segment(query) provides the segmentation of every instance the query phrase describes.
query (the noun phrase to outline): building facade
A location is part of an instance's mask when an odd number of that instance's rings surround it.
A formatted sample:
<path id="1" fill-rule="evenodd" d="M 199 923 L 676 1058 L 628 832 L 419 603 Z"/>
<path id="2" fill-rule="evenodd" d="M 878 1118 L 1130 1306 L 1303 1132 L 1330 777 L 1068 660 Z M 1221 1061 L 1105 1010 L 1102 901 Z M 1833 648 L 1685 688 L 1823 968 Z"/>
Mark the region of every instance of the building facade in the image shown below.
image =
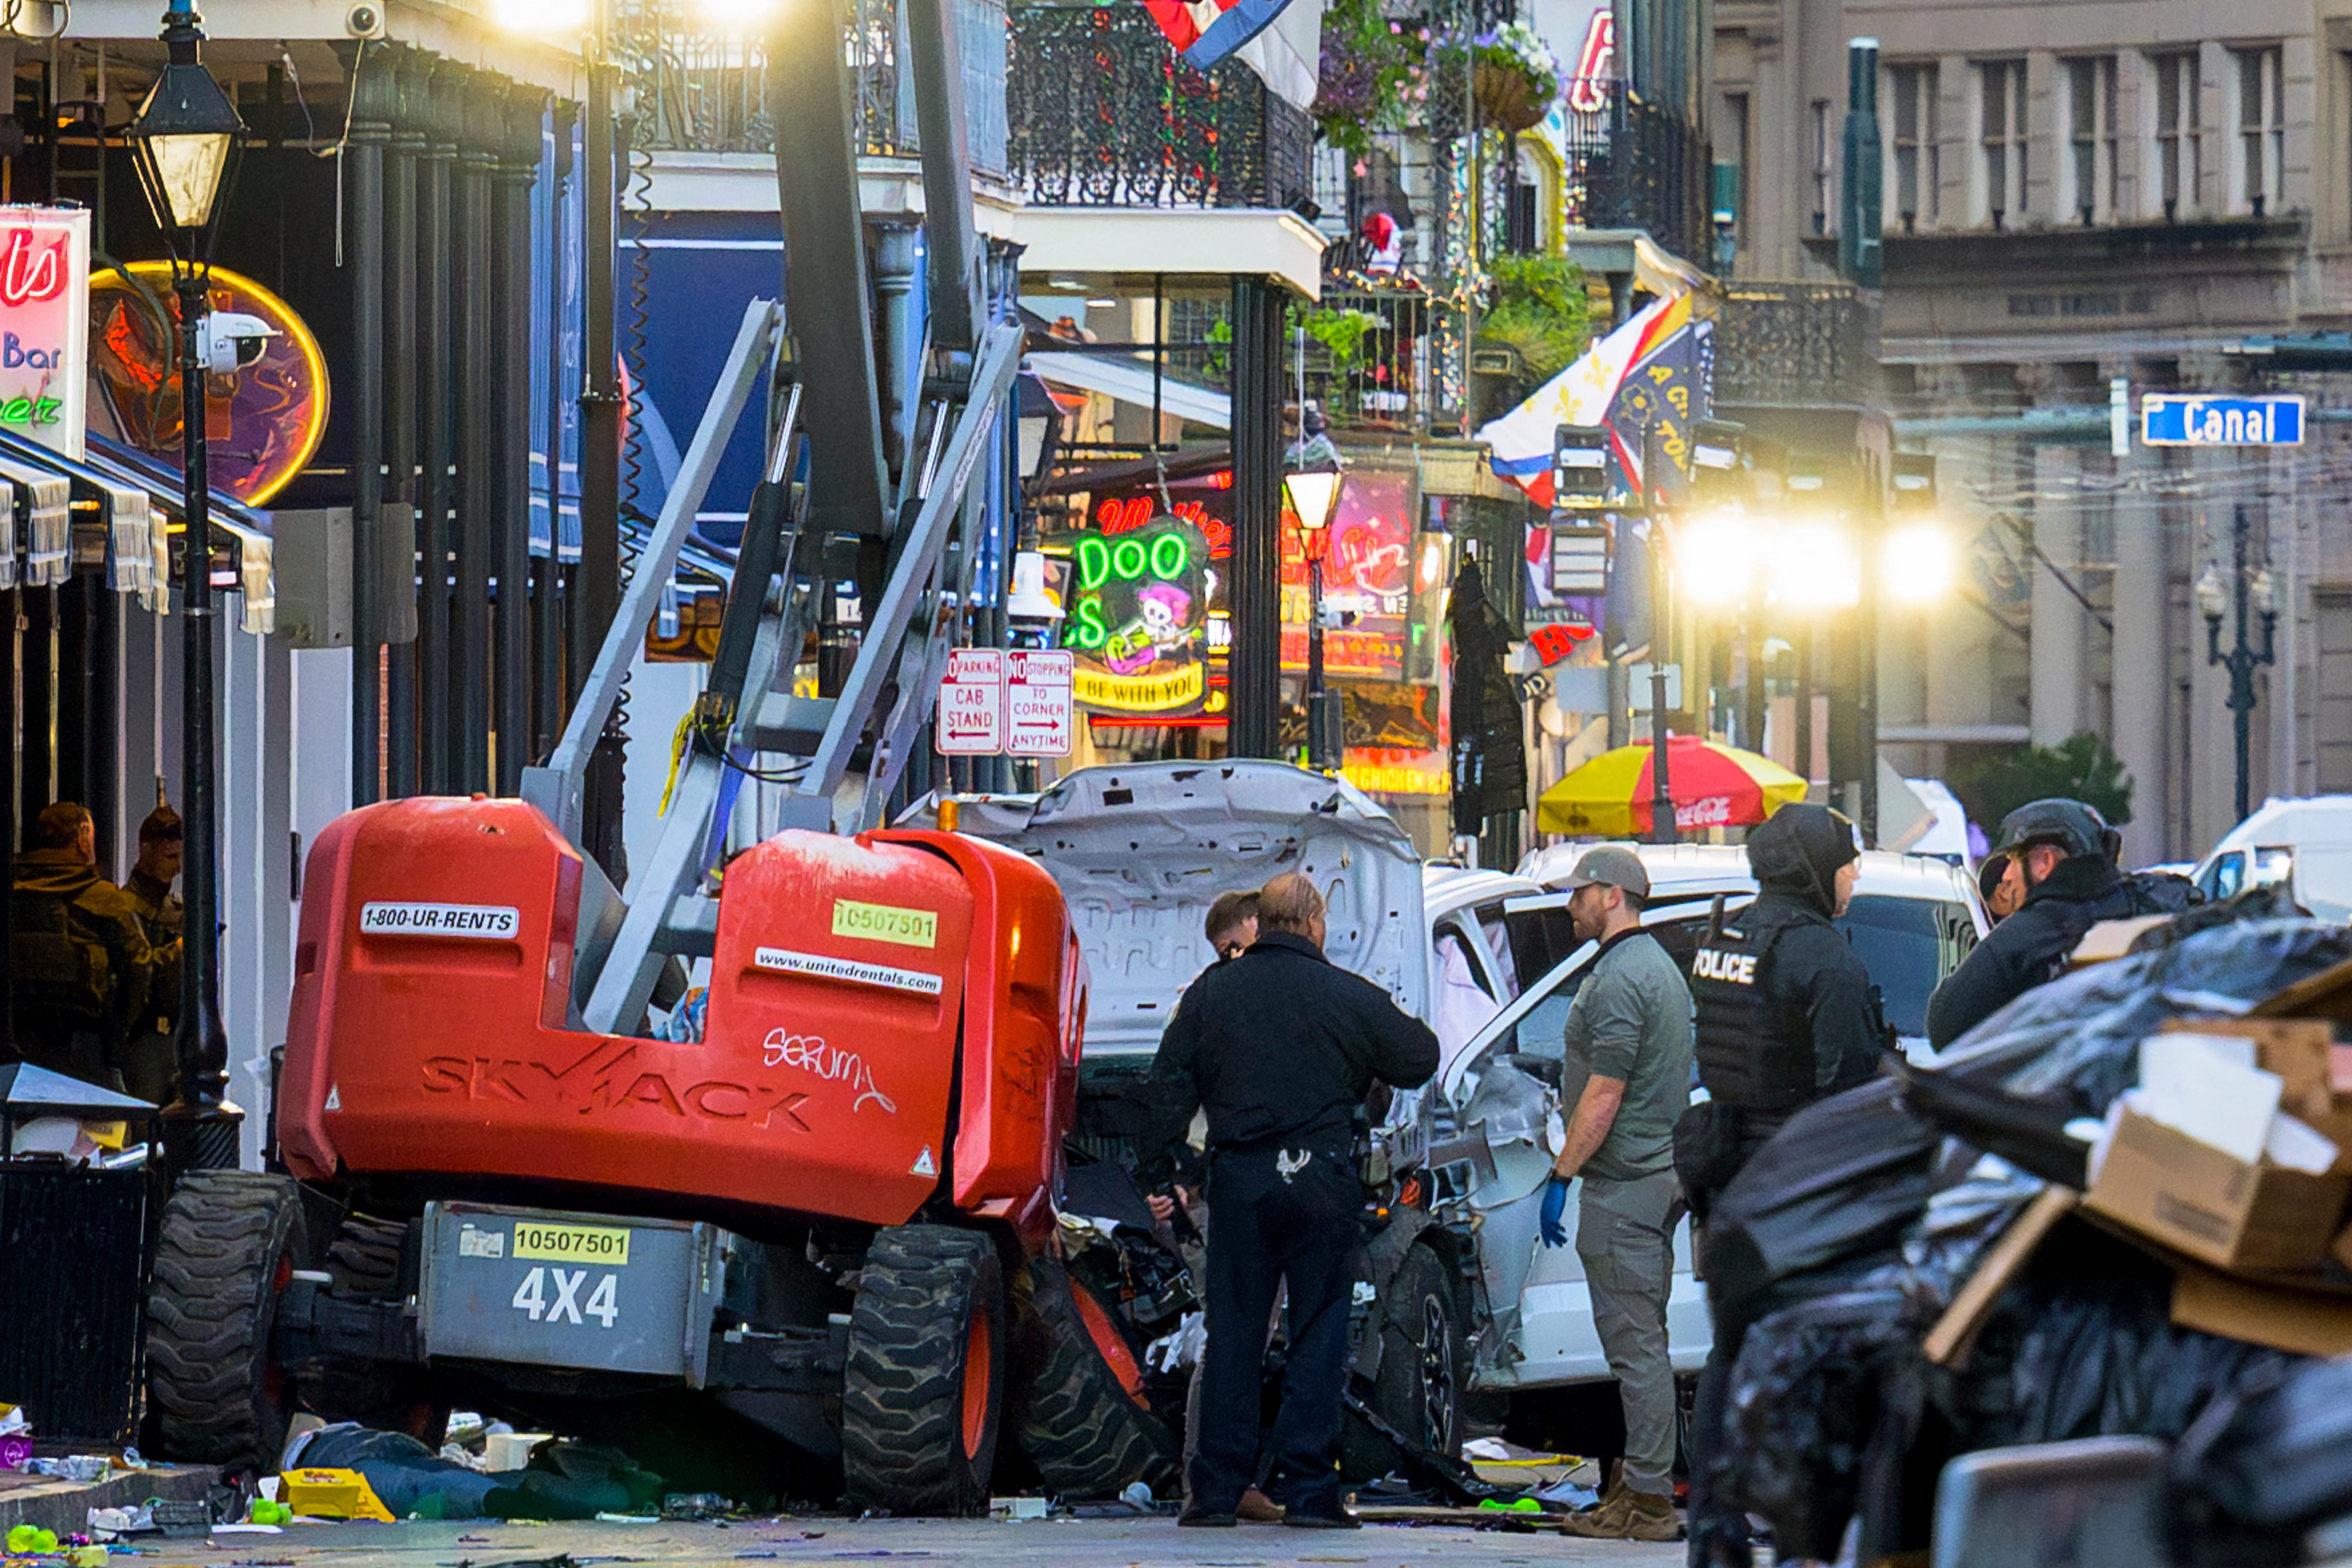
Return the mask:
<path id="1" fill-rule="evenodd" d="M 1849 39 L 1878 40 L 1885 272 L 1875 353 L 1899 449 L 1934 454 L 1942 517 L 1965 552 L 1958 589 L 1929 612 L 1884 625 L 1879 653 L 1881 752 L 1905 773 L 1951 773 L 1992 748 L 2095 731 L 2123 759 L 2136 784 L 2126 853 L 2138 862 L 2195 858 L 2236 819 L 2229 675 L 2209 660 L 2210 629 L 2192 589 L 2211 568 L 2231 601 L 2242 531 L 2253 601 L 2276 604 L 2276 663 L 2255 675 L 2251 796 L 2352 788 L 2352 533 L 2339 522 L 2347 461 L 2341 374 L 2292 340 L 2343 326 L 2352 296 L 2352 5 L 2255 0 L 2222 13 L 2182 4 L 1824 4 L 1811 0 L 1738 0 L 1714 8 L 1714 149 L 1739 173 L 1733 288 L 1835 276 Z M 2298 447 L 2147 447 L 2137 436 L 2139 398 L 2158 392 L 2305 395 L 2312 418 Z M 2110 417 L 2120 382 L 2133 418 L 2132 439 L 2119 449 Z M 2236 642 L 2233 605 L 2219 631 L 2223 652 Z"/>

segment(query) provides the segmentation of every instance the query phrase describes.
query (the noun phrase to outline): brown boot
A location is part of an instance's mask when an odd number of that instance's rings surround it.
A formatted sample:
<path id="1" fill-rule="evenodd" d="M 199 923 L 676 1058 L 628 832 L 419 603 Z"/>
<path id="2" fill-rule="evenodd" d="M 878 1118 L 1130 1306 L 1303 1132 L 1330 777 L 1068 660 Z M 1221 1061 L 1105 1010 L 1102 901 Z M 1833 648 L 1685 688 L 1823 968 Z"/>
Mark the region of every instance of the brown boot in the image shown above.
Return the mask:
<path id="1" fill-rule="evenodd" d="M 1625 1507 L 1623 1536 L 1632 1541 L 1658 1542 L 1678 1541 L 1683 1537 L 1682 1521 L 1671 1496 L 1637 1491 L 1629 1489 L 1622 1495 Z"/>
<path id="2" fill-rule="evenodd" d="M 1562 1521 L 1563 1533 L 1580 1538 L 1660 1542 L 1681 1540 L 1682 1522 L 1670 1497 L 1622 1489 L 1612 1499 L 1591 1512 L 1568 1515 Z"/>
<path id="3" fill-rule="evenodd" d="M 1234 1510 L 1237 1518 L 1244 1523 L 1279 1523 L 1284 1520 L 1286 1510 L 1282 1505 L 1274 1502 L 1255 1487 L 1246 1489 Z"/>

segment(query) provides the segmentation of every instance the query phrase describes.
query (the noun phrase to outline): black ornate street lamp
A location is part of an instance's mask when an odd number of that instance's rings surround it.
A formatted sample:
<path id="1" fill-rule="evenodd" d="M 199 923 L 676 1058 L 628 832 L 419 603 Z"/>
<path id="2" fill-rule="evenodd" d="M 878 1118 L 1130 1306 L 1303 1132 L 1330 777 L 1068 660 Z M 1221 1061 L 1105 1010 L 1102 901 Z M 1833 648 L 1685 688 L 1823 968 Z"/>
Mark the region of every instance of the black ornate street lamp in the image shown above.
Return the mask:
<path id="1" fill-rule="evenodd" d="M 1307 766 L 1318 771 L 1336 771 L 1344 762 L 1344 743 L 1336 692 L 1327 691 L 1324 668 L 1323 567 L 1328 550 L 1328 531 L 1334 516 L 1343 476 L 1334 468 L 1321 468 L 1287 474 L 1284 480 L 1286 497 L 1297 519 L 1309 571 L 1307 701 Z"/>
<path id="2" fill-rule="evenodd" d="M 181 991 L 174 1039 L 179 1087 L 165 1112 L 165 1159 L 174 1172 L 237 1166 L 239 1110 L 226 1100 L 228 1046 L 219 1007 L 219 838 L 214 728 L 214 663 L 203 320 L 206 316 L 215 217 L 239 157 L 245 127 L 227 96 L 201 62 L 202 31 L 192 0 L 174 0 L 163 20 L 168 61 L 129 132 L 132 153 L 143 189 L 169 249 L 177 307 L 184 445 L 183 619 L 183 716 L 185 919 Z"/>
<path id="3" fill-rule="evenodd" d="M 2274 635 L 2277 614 L 2270 574 L 2266 567 L 2248 571 L 2250 521 L 2244 506 L 2236 508 L 2232 531 L 2235 626 L 2234 647 L 2225 654 L 2221 646 L 2221 621 L 2232 596 L 2214 564 L 2209 563 L 2194 586 L 2194 595 L 2209 627 L 2209 662 L 2228 669 L 2231 683 L 2226 703 L 2234 718 L 2236 819 L 2242 823 L 2250 813 L 2250 725 L 2257 697 L 2253 677 L 2256 669 L 2274 663 Z M 2261 647 L 2257 652 L 2249 641 L 2249 609 L 2261 619 Z"/>

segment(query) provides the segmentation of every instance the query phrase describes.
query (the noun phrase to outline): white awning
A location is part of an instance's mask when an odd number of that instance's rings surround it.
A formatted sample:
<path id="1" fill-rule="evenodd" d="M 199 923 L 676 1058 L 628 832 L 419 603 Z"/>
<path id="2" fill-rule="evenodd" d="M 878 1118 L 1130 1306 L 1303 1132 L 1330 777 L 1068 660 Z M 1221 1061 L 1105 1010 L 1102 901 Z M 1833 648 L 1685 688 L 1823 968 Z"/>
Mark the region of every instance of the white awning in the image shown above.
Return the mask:
<path id="1" fill-rule="evenodd" d="M 1154 405 L 1154 380 L 1150 365 L 1124 358 L 1047 352 L 1028 354 L 1026 368 L 1048 381 L 1109 396 L 1148 410 Z M 1163 376 L 1159 381 L 1159 405 L 1164 412 L 1220 429 L 1232 427 L 1229 395 Z"/>

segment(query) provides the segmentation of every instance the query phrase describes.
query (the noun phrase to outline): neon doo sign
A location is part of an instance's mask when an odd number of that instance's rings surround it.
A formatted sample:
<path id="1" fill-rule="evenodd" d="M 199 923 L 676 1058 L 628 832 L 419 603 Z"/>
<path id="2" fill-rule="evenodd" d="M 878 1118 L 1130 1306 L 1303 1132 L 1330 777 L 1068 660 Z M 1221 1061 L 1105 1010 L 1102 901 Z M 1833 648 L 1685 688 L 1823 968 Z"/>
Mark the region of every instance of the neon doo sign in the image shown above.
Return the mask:
<path id="1" fill-rule="evenodd" d="M 1163 711 L 1197 705 L 1204 693 L 1209 602 L 1213 589 L 1210 540 L 1200 527 L 1180 517 L 1163 515 L 1150 523 L 1113 535 L 1087 532 L 1073 540 L 1068 613 L 1061 641 L 1079 657 L 1076 680 L 1080 702 L 1118 711 Z"/>

